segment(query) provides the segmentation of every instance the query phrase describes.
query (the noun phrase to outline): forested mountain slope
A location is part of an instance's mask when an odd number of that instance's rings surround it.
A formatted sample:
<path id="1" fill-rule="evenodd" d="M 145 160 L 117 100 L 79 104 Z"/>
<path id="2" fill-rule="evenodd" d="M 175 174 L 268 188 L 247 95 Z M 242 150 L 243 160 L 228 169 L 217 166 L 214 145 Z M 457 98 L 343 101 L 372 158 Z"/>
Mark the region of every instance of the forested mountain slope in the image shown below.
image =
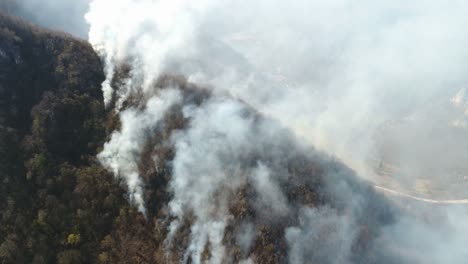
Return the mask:
<path id="1" fill-rule="evenodd" d="M 105 115 L 100 88 L 103 77 L 101 62 L 89 44 L 63 33 L 47 31 L 6 15 L 0 15 L 0 213 L 0 263 L 70 263 L 71 259 L 80 259 L 85 264 L 97 259 L 100 242 L 112 227 L 112 221 L 126 203 L 118 184 L 94 162 L 97 147 L 101 145 L 105 137 L 104 119 Z"/>
<path id="2" fill-rule="evenodd" d="M 0 16 L 0 263 L 169 263 L 190 262 L 199 257 L 203 262 L 218 257 L 224 262 L 284 263 L 289 261 L 296 263 L 309 259 L 322 263 L 334 263 L 341 258 L 357 263 L 401 263 L 372 241 L 379 236 L 382 226 L 392 223 L 396 210 L 382 197 L 356 178 L 353 172 L 337 161 L 301 144 L 294 136 L 274 121 L 263 117 L 252 108 L 227 96 L 215 97 L 208 90 L 195 86 L 179 76 L 162 76 L 153 86 L 153 95 L 176 97 L 176 101 L 161 118 L 163 122 L 154 127 L 142 128 L 141 137 L 132 139 L 135 144 L 143 144 L 142 152 L 132 153 L 136 169 L 143 178 L 145 211 L 138 211 L 126 186 L 115 179 L 97 160 L 98 152 L 102 163 L 109 159 L 102 150 L 105 142 L 112 142 L 131 128 L 121 127 L 118 114 L 105 108 L 100 87 L 104 77 L 102 64 L 90 45 L 65 34 L 47 31 L 6 15 Z M 189 169 L 193 174 L 191 186 L 216 186 L 204 199 L 209 199 L 206 208 L 196 208 L 170 182 L 182 168 L 176 168 L 178 150 L 183 147 L 168 140 L 178 137 L 192 144 L 193 137 L 218 143 L 217 138 L 226 138 L 226 145 L 212 145 L 218 157 L 229 161 L 221 169 L 227 173 L 217 182 L 206 182 L 203 172 Z M 247 130 L 233 130 L 249 141 L 241 143 L 241 155 L 230 150 L 239 148 L 237 133 L 224 129 L 221 120 L 212 135 L 197 135 L 197 126 L 203 126 L 204 119 L 197 118 L 197 114 L 206 112 L 208 122 L 214 122 L 227 110 L 235 120 L 248 125 Z M 121 110 L 144 120 L 153 118 L 150 108 L 165 103 L 137 93 L 129 95 Z M 203 229 L 203 216 L 210 224 L 212 219 L 223 221 L 225 225 L 218 245 L 193 240 L 197 227 Z M 185 205 L 187 213 L 176 216 L 170 213 L 174 206 L 173 199 Z M 124 81 L 129 70 L 124 67 L 115 77 L 115 86 Z M 213 107 L 223 101 L 219 116 Z M 319 248 L 307 248 L 315 242 L 321 241 Z M 275 170 L 265 174 L 267 166 Z M 223 256 L 215 256 L 220 248 Z M 117 172 L 126 173 L 124 168 Z"/>

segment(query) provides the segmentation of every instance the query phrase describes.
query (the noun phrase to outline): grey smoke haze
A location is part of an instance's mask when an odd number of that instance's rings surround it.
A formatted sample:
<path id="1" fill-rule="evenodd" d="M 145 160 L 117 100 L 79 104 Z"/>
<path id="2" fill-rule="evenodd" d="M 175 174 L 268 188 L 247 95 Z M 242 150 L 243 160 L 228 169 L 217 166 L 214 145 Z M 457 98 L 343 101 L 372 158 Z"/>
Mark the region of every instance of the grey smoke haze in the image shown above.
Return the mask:
<path id="1" fill-rule="evenodd" d="M 306 208 L 301 212 L 300 219 L 300 227 L 291 227 L 286 230 L 286 238 L 290 246 L 289 262 L 293 264 L 308 263 L 322 263 L 326 264 L 331 263 L 348 263 L 350 259 L 352 243 L 352 239 L 350 239 L 353 235 L 355 228 L 353 221 L 346 216 L 340 216 L 332 209 L 326 207 L 318 209 L 312 209 Z"/>
<path id="2" fill-rule="evenodd" d="M 84 16 L 88 10 L 88 6 L 91 0 L 1 0 L 6 2 L 0 4 L 0 8 L 8 13 L 21 17 L 31 22 L 51 29 L 64 31 L 79 37 L 86 39 L 89 31 L 89 26 L 84 18 Z"/>
<path id="3" fill-rule="evenodd" d="M 90 38 L 106 57 L 109 71 L 115 63 L 132 57 L 140 66 L 139 79 L 145 79 L 144 87 L 149 85 L 159 72 L 169 71 L 182 73 L 197 83 L 207 83 L 230 92 L 263 112 L 276 118 L 310 143 L 347 161 L 356 169 L 363 170 L 362 160 L 375 150 L 372 140 L 376 130 L 384 122 L 413 111 L 436 95 L 451 97 L 463 86 L 467 75 L 464 69 L 466 34 L 462 29 L 467 22 L 463 11 L 468 8 L 464 2 L 458 1 L 447 4 L 440 1 L 399 1 L 388 4 L 359 1 L 336 0 L 332 1 L 294 1 L 286 3 L 257 0 L 255 4 L 243 3 L 202 1 L 195 3 L 179 1 L 169 4 L 163 1 L 141 1 L 137 4 L 119 1 L 110 6 L 103 2 L 95 1 L 87 19 L 92 23 Z M 213 42 L 220 42 L 234 50 L 243 60 L 235 59 L 222 50 L 213 49 Z M 106 95 L 109 99 L 111 88 L 105 86 Z M 122 21 L 122 15 L 130 18 Z M 113 15 L 99 15 L 105 12 Z M 144 56 L 138 55 L 143 50 Z"/>
<path id="4" fill-rule="evenodd" d="M 299 205 L 288 204 L 281 187 L 289 175 L 281 173 L 285 145 L 304 151 L 313 146 L 342 160 L 366 179 L 377 180 L 368 164 L 367 159 L 388 155 L 409 172 L 401 182 L 409 181 L 427 170 L 426 165 L 435 159 L 439 171 L 445 172 L 466 160 L 463 149 L 467 142 L 465 126 L 467 112 L 461 91 L 467 83 L 468 34 L 465 29 L 468 24 L 468 2 L 431 0 L 377 2 L 368 0 L 294 1 L 193 1 L 119 0 L 115 1 L 93 0 L 86 18 L 90 25 L 89 39 L 106 63 L 107 81 L 102 85 L 106 104 L 112 106 L 112 95 L 117 97 L 116 110 L 120 109 L 129 96 L 136 93 L 153 96 L 154 82 L 163 73 L 183 74 L 192 82 L 208 87 L 214 96 L 201 106 L 184 105 L 184 115 L 189 121 L 189 128 L 172 135 L 170 142 L 176 150 L 170 187 L 174 197 L 170 204 L 171 214 L 175 217 L 170 234 L 175 234 L 183 217 L 189 213 L 195 214 L 187 257 L 199 264 L 206 242 L 212 246 L 211 263 L 220 263 L 226 259 L 222 238 L 229 216 L 227 205 L 232 192 L 249 182 L 258 194 L 256 210 L 262 215 L 262 208 L 269 208 L 278 216 L 291 214 Z M 350 244 L 356 239 L 355 224 L 365 213 L 367 196 L 339 180 L 336 175 L 353 175 L 348 171 L 330 169 L 327 175 L 330 194 L 346 202 L 351 214 L 344 214 L 329 208 L 304 208 L 300 214 L 301 224 L 286 230 L 290 263 L 302 263 L 312 260 L 324 263 L 357 263 L 350 254 Z M 402 216 L 385 227 L 375 251 L 382 263 L 462 263 L 466 260 L 467 212 L 463 209 L 449 207 L 435 210 L 444 220 L 429 224 L 420 219 Z M 127 152 L 138 153 L 141 149 L 141 132 L 128 130 L 128 136 L 122 137 L 117 131 L 100 155 L 116 161 L 114 167 L 128 167 Z M 127 115 L 125 109 L 120 116 L 124 128 L 136 124 L 144 128 L 156 128 L 160 118 L 144 118 L 153 114 L 145 112 Z M 129 63 L 132 69 L 123 85 L 111 87 L 117 68 L 124 63 Z M 142 197 L 143 188 L 137 174 L 126 178 L 130 192 Z M 271 163 L 258 162 L 247 166 L 244 159 L 260 149 L 259 157 L 267 157 Z M 246 107 L 241 100 L 271 121 L 258 121 L 246 112 Z M 453 111 L 439 111 L 442 101 L 452 105 Z M 410 120 L 407 126 L 387 126 L 400 120 Z M 145 201 L 134 199 L 143 212 Z M 135 141 L 130 150 L 122 149 L 119 145 L 130 145 Z M 284 131 L 283 127 L 288 129 L 297 139 Z M 324 234 L 329 235 L 328 240 L 319 239 Z M 452 132 L 460 135 L 453 141 Z M 422 132 L 432 136 L 418 137 Z"/>

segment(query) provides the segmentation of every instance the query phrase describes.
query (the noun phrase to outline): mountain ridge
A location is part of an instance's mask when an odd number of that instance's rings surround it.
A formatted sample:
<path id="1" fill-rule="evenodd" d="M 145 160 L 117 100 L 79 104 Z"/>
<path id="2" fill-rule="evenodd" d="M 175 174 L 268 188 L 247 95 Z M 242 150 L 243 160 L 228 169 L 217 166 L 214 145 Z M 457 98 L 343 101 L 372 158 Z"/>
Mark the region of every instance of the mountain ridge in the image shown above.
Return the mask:
<path id="1" fill-rule="evenodd" d="M 0 201 L 0 259 L 3 263 L 173 263 L 217 260 L 224 263 L 298 263 L 312 261 L 323 263 L 349 262 L 356 263 L 402 263 L 402 256 L 388 255 L 386 249 L 394 244 L 381 245 L 386 230 L 402 212 L 369 185 L 357 178 L 354 172 L 339 161 L 301 142 L 274 120 L 265 117 L 246 104 L 226 94 L 216 94 L 177 75 L 167 74 L 156 80 L 147 93 L 131 92 L 119 111 L 104 106 L 101 87 L 104 78 L 102 62 L 89 44 L 68 35 L 44 30 L 5 15 L 0 15 L 0 51 L 0 68 L 11 71 L 0 77 L 2 93 L 0 128 Z M 123 65 L 112 81 L 115 86 L 124 85 L 132 66 Z M 139 207 L 135 198 L 139 191 L 143 208 Z M 215 129 L 204 135 L 207 123 Z M 134 172 L 140 176 L 142 182 L 135 184 Z M 129 126 L 124 121 L 133 119 Z"/>

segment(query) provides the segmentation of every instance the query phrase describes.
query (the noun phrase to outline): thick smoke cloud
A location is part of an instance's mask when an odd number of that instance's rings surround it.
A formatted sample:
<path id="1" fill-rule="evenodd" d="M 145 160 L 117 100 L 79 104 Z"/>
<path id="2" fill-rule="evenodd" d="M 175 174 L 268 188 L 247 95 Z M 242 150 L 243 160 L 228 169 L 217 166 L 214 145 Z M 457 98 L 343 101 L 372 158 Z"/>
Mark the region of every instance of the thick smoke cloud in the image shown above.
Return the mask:
<path id="1" fill-rule="evenodd" d="M 91 0 L 1 0 L 5 3 L 0 3 L 0 9 L 2 9 L 8 13 L 19 16 L 36 24 L 52 29 L 66 32 L 82 38 L 87 38 L 87 34 L 89 30 L 89 26 L 84 18 L 84 16 L 88 10 L 88 6 Z"/>
<path id="2" fill-rule="evenodd" d="M 211 263 L 222 263 L 226 257 L 222 239 L 229 216 L 227 208 L 231 193 L 247 183 L 253 186 L 257 194 L 256 209 L 262 215 L 262 208 L 268 208 L 278 216 L 290 214 L 298 205 L 289 205 L 280 187 L 288 178 L 281 170 L 285 144 L 302 150 L 280 126 L 285 127 L 306 146 L 313 146 L 339 158 L 367 179 L 378 180 L 367 160 L 375 159 L 394 164 L 406 172 L 399 181 L 401 185 L 425 172 L 427 163 L 445 148 L 444 156 L 434 162 L 442 174 L 462 164 L 464 159 L 466 108 L 463 90 L 468 78 L 465 64 L 468 39 L 466 32 L 468 3 L 464 1 L 395 1 L 383 3 L 367 0 L 300 1 L 193 1 L 119 0 L 115 1 L 93 0 L 86 18 L 90 25 L 89 40 L 105 61 L 107 79 L 103 85 L 105 103 L 119 111 L 133 94 L 153 95 L 154 83 L 164 73 L 185 75 L 189 81 L 209 88 L 213 97 L 201 105 L 184 105 L 183 115 L 189 122 L 188 128 L 173 134 L 170 140 L 175 147 L 170 188 L 174 196 L 169 206 L 173 218 L 170 234 L 174 236 L 186 214 L 194 214 L 195 219 L 191 229 L 191 242 L 185 257 L 199 264 L 207 242 L 211 247 Z M 330 208 L 302 209 L 299 226 L 286 229 L 290 263 L 302 263 L 311 260 L 323 263 L 354 263 L 350 248 L 356 238 L 355 223 L 362 218 L 366 196 L 336 179 L 335 174 L 352 174 L 346 171 L 328 172 L 329 193 L 346 201 L 353 214 L 344 214 Z M 453 263 L 463 263 L 466 255 L 463 250 L 467 231 L 463 222 L 468 216 L 466 211 L 446 207 L 439 212 L 449 220 L 432 225 L 411 217 L 398 218 L 384 230 L 374 250 L 382 263 L 439 263 L 446 259 Z M 125 110 L 121 113 L 122 131 L 116 133 L 100 155 L 101 162 L 126 180 L 133 199 L 144 212 L 143 187 L 137 173 L 134 155 L 141 153 L 145 130 L 155 131 L 164 113 L 173 101 L 169 100 L 166 107 L 157 110 L 157 117 L 144 111 Z M 112 84 L 122 64 L 129 64 L 131 69 L 125 81 L 118 87 Z M 246 165 L 246 157 L 258 155 L 270 161 Z M 246 105 L 273 121 L 259 121 L 247 111 Z"/>
<path id="3" fill-rule="evenodd" d="M 330 1 L 295 1 L 286 3 L 257 0 L 255 4 L 243 3 L 204 1 L 193 3 L 178 1 L 169 4 L 164 1 L 141 1 L 137 4 L 126 1 L 117 1 L 111 5 L 96 0 L 88 17 L 92 25 L 90 40 L 103 50 L 108 62 L 109 78 L 113 77 L 111 66 L 130 57 L 141 67 L 139 79 L 146 80 L 146 84 L 160 72 L 177 71 L 197 82 L 211 84 L 219 89 L 225 89 L 265 113 L 278 119 L 314 145 L 338 156 L 362 171 L 362 160 L 376 150 L 372 141 L 375 131 L 387 121 L 401 118 L 412 113 L 436 96 L 449 100 L 463 85 L 467 75 L 464 69 L 466 35 L 460 25 L 468 24 L 463 12 L 468 6 L 464 2 L 456 1 L 448 4 L 437 1 L 395 2 L 386 5 L 365 1 L 353 2 L 345 0 Z M 110 100 L 111 88 L 105 84 L 106 99 Z M 235 52 L 226 52 L 229 46 Z M 143 50 L 144 56 L 138 55 Z"/>

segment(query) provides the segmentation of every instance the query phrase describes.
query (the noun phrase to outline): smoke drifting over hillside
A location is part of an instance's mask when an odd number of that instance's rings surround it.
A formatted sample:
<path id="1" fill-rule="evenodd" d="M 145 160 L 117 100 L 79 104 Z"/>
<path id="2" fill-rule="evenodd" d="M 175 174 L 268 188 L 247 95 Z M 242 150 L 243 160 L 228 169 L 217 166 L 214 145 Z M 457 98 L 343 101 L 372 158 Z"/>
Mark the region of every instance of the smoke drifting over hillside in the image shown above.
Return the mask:
<path id="1" fill-rule="evenodd" d="M 171 222 L 167 241 L 168 249 L 186 219 L 190 218 L 190 241 L 183 260 L 201 264 L 207 246 L 210 250 L 210 263 L 231 262 L 224 240 L 225 233 L 232 220 L 229 203 L 244 186 L 251 188 L 254 214 L 264 221 L 288 220 L 282 234 L 287 243 L 288 259 L 290 263 L 361 263 L 378 259 L 380 263 L 462 263 L 466 258 L 467 212 L 458 208 L 432 209 L 442 220 L 433 225 L 400 212 L 384 213 L 390 205 L 356 180 L 352 172 L 312 147 L 337 157 L 366 178 L 374 178 L 364 161 L 378 151 L 374 141 L 377 132 L 386 122 L 406 116 L 437 97 L 450 99 L 465 84 L 468 77 L 465 66 L 467 37 L 466 32 L 468 3 L 461 1 L 396 1 L 386 4 L 366 0 L 302 1 L 258 1 L 254 2 L 218 1 L 94 0 L 86 17 L 90 25 L 89 40 L 105 61 L 107 79 L 103 85 L 105 103 L 119 112 L 122 128 L 114 133 L 99 157 L 102 163 L 126 181 L 131 200 L 146 213 L 143 181 L 139 175 L 138 161 L 150 139 L 170 126 L 164 116 L 180 110 L 184 125 L 164 137 L 161 143 L 174 147 L 174 158 L 165 164 L 172 170 L 169 185 L 172 196 L 169 206 Z M 322 186 L 318 192 L 324 204 L 308 204 L 292 199 L 289 186 Z M 166 73 L 184 76 L 199 87 L 187 90 L 177 82 L 161 84 L 159 79 Z M 358 250 L 356 245 L 363 235 L 360 225 L 371 226 L 372 245 Z M 291 172 L 290 168 L 305 166 L 314 160 L 321 173 Z M 406 163 L 416 172 L 424 162 L 413 155 Z M 444 160 L 460 159 L 456 151 L 447 151 Z M 445 135 L 453 127 L 445 123 L 436 135 Z M 162 170 L 158 155 L 153 155 L 155 170 Z M 422 121 L 420 129 L 430 129 L 431 122 Z M 441 112 L 442 119 L 450 120 L 452 112 Z M 393 155 L 397 157 L 402 148 L 396 144 Z M 420 149 L 431 142 L 421 142 L 413 148 Z M 303 164 L 289 165 L 304 159 Z M 246 226 L 257 224 L 252 220 Z M 255 261 L 246 256 L 245 261 Z"/>
<path id="2" fill-rule="evenodd" d="M 467 76 L 464 67 L 466 35 L 461 27 L 467 23 L 464 13 L 468 5 L 459 1 L 448 4 L 437 1 L 398 2 L 387 5 L 363 1 L 357 3 L 341 0 L 326 3 L 322 1 L 294 1 L 290 3 L 259 1 L 253 4 L 201 1 L 196 3 L 140 1 L 136 3 L 117 1 L 110 6 L 105 2 L 94 2 L 88 18 L 91 22 L 90 40 L 106 55 L 109 78 L 112 73 L 111 68 L 128 58 L 140 66 L 141 71 L 132 73 L 140 83 L 131 83 L 122 93 L 140 86 L 146 87 L 159 72 L 175 72 L 183 74 L 198 83 L 207 83 L 219 90 L 227 90 L 266 114 L 273 116 L 311 143 L 348 161 L 359 153 L 365 156 L 372 148 L 370 141 L 376 128 L 386 121 L 406 115 L 435 96 L 444 96 L 448 100 L 463 86 Z M 108 101 L 110 97 L 110 87 L 105 86 Z"/>

